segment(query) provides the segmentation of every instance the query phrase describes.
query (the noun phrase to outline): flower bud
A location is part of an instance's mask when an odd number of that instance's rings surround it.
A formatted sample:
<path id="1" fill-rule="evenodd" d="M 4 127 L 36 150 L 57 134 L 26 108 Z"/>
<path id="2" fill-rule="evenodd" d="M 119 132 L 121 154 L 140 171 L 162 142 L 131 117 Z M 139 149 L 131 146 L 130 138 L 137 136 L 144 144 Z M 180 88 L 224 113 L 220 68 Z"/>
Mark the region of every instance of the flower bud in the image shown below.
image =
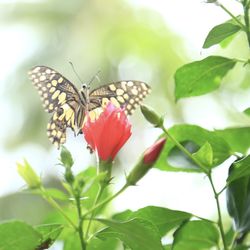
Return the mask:
<path id="1" fill-rule="evenodd" d="M 32 189 L 39 188 L 41 185 L 41 181 L 39 177 L 40 176 L 37 176 L 35 172 L 27 161 L 24 158 L 24 162 L 23 164 L 19 163 L 17 163 L 17 170 L 19 174 L 24 180 L 30 189 Z"/>
<path id="2" fill-rule="evenodd" d="M 141 111 L 143 115 L 146 119 L 146 120 L 152 124 L 156 127 L 161 127 L 163 124 L 163 118 L 156 113 L 152 108 L 146 105 L 141 105 Z"/>
<path id="3" fill-rule="evenodd" d="M 73 166 L 74 162 L 71 154 L 69 150 L 64 146 L 63 145 L 61 151 L 60 155 L 60 159 L 64 167 L 69 168 L 71 168 Z"/>
<path id="4" fill-rule="evenodd" d="M 138 162 L 134 168 L 131 172 L 127 177 L 127 184 L 130 185 L 134 185 L 151 169 L 157 160 L 165 144 L 166 140 L 166 138 L 162 138 L 158 140 L 153 144 L 153 145 L 146 150 L 140 158 Z"/>

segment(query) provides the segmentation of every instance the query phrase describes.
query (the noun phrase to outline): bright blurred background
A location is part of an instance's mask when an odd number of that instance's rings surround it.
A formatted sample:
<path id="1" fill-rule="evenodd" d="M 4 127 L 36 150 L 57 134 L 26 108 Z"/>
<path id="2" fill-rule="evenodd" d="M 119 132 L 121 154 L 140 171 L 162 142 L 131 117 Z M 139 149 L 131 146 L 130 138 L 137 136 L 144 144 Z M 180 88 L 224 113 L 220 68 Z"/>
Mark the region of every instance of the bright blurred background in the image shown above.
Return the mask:
<path id="1" fill-rule="evenodd" d="M 93 86 L 124 79 L 133 79 L 147 82 L 154 89 L 145 102 L 161 113 L 165 114 L 167 127 L 180 123 L 196 124 L 208 129 L 215 129 L 238 125 L 250 125 L 250 119 L 239 112 L 250 106 L 249 76 L 237 69 L 228 75 L 219 90 L 205 96 L 182 99 L 176 104 L 174 98 L 174 85 L 173 76 L 178 67 L 193 60 L 199 60 L 210 54 L 224 55 L 230 57 L 247 58 L 249 54 L 244 35 L 238 35 L 226 50 L 216 47 L 204 51 L 202 47 L 205 37 L 212 27 L 231 18 L 218 7 L 212 4 L 207 4 L 200 0 L 107 0 L 76 0 L 72 1 L 50 0 L 0 0 L 0 108 L 1 112 L 0 147 L 0 220 L 15 218 L 23 219 L 31 223 L 39 223 L 49 207 L 36 197 L 18 193 L 25 185 L 16 172 L 16 162 L 26 158 L 47 184 L 56 185 L 58 178 L 62 178 L 63 169 L 58 164 L 59 153 L 50 143 L 46 135 L 46 125 L 50 116 L 44 112 L 38 95 L 27 76 L 27 70 L 36 65 L 45 65 L 54 68 L 80 87 L 80 83 L 68 62 L 72 61 L 83 81 L 87 82 L 100 70 L 100 82 L 94 81 Z M 187 211 L 210 219 L 216 216 L 216 208 L 212 192 L 205 177 L 200 174 L 171 173 L 154 169 L 135 187 L 131 188 L 114 201 L 115 210 L 135 209 L 148 205 L 157 205 Z M 133 135 L 116 160 L 114 190 L 124 183 L 124 172 L 128 172 L 142 151 L 156 139 L 160 132 L 145 121 L 138 109 L 131 118 L 133 126 Z M 75 138 L 69 130 L 66 146 L 72 153 L 75 160 L 75 171 L 77 172 L 96 162 L 94 156 L 89 154 L 82 136 Z M 216 169 L 216 184 L 218 188 L 223 187 L 227 172 L 223 166 Z M 234 0 L 223 2 L 236 16 L 241 12 L 240 5 Z M 225 199 L 222 195 L 223 210 L 226 217 Z"/>

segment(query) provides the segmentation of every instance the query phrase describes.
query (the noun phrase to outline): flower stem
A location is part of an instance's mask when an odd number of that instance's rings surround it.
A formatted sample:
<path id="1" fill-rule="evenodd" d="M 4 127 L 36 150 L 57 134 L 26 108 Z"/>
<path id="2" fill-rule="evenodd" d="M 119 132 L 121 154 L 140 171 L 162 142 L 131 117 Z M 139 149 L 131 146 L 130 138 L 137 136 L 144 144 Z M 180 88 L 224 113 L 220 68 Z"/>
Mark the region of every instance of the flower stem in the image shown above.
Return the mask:
<path id="1" fill-rule="evenodd" d="M 93 208 L 97 205 L 100 200 L 103 193 L 107 185 L 105 185 L 101 184 L 98 192 L 92 207 Z M 86 239 L 88 236 L 91 224 L 95 215 L 96 210 L 93 210 L 91 213 L 88 223 L 85 235 Z"/>
<path id="2" fill-rule="evenodd" d="M 225 236 L 225 234 L 222 222 L 221 210 L 219 200 L 219 195 L 216 191 L 212 178 L 211 174 L 209 174 L 208 177 L 210 183 L 213 190 L 214 195 L 216 202 L 218 217 L 218 224 L 220 231 L 221 235 L 224 248 L 224 250 L 225 250 L 229 249 L 227 247 Z"/>
<path id="3" fill-rule="evenodd" d="M 126 188 L 130 186 L 130 185 L 126 183 L 119 191 L 110 197 L 106 199 L 92 208 L 83 215 L 83 218 L 90 214 L 97 209 L 103 206 L 111 201 L 121 194 L 121 193 L 125 191 Z"/>
<path id="4" fill-rule="evenodd" d="M 194 158 L 192 154 L 181 145 L 174 137 L 170 135 L 166 128 L 163 126 L 161 126 L 161 128 L 164 132 L 180 150 L 184 153 L 196 164 L 203 170 L 204 170 L 205 174 L 207 175 L 212 188 L 216 202 L 218 217 L 218 223 L 217 223 L 219 227 L 223 244 L 224 248 L 224 250 L 228 250 L 227 243 L 226 245 L 225 235 L 223 227 L 222 220 L 221 211 L 219 201 L 219 194 L 217 193 L 212 179 L 211 172 L 206 169 L 199 161 Z"/>
<path id="5" fill-rule="evenodd" d="M 169 133 L 165 127 L 163 125 L 161 128 L 167 136 L 167 137 L 171 139 L 174 144 L 184 153 L 197 165 L 207 174 L 208 174 L 208 170 L 195 158 L 193 156 L 188 150 L 184 147 L 170 134 Z"/>
<path id="6" fill-rule="evenodd" d="M 245 31 L 246 29 L 245 25 L 235 16 L 223 5 L 221 3 L 217 2 L 217 5 L 223 9 L 237 24 Z"/>
<path id="7" fill-rule="evenodd" d="M 81 206 L 81 200 L 79 195 L 75 195 L 76 207 L 77 207 L 78 219 L 78 225 L 77 232 L 78 232 L 81 245 L 82 250 L 85 250 L 86 248 L 86 244 L 83 237 L 83 220 Z"/>
<path id="8" fill-rule="evenodd" d="M 74 223 L 67 215 L 56 201 L 50 196 L 48 194 L 44 188 L 44 186 L 43 188 L 41 185 L 40 190 L 42 194 L 44 199 L 53 207 L 66 219 L 75 230 L 77 230 L 77 226 Z"/>

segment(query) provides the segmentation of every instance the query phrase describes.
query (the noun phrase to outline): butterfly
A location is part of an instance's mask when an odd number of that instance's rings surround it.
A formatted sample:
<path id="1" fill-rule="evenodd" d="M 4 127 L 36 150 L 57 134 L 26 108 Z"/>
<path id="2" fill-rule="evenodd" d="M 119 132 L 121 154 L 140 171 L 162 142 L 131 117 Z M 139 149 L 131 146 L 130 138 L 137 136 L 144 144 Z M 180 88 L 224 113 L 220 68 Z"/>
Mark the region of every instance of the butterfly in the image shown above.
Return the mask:
<path id="1" fill-rule="evenodd" d="M 53 114 L 47 126 L 47 134 L 51 142 L 58 148 L 66 142 L 66 130 L 69 126 L 77 135 L 81 130 L 84 123 L 84 119 L 87 112 L 94 117 L 111 101 L 115 107 L 123 107 L 129 116 L 149 93 L 151 89 L 146 83 L 139 81 L 119 81 L 101 86 L 89 92 L 89 88 L 84 85 L 78 90 L 75 85 L 55 70 L 46 66 L 34 66 L 28 73 L 30 79 L 40 95 L 45 111 Z"/>

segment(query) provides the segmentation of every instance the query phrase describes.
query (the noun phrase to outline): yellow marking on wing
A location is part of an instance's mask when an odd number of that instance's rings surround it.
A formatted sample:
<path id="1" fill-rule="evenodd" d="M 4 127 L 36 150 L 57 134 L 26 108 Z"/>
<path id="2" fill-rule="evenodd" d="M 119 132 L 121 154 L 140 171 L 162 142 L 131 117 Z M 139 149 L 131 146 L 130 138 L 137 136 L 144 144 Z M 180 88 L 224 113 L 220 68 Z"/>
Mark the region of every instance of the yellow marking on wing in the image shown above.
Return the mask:
<path id="1" fill-rule="evenodd" d="M 48 108 L 49 110 L 53 110 L 54 107 L 53 104 L 50 104 Z"/>
<path id="2" fill-rule="evenodd" d="M 126 92 L 123 96 L 124 99 L 127 100 L 129 99 L 129 97 L 127 93 Z"/>
<path id="3" fill-rule="evenodd" d="M 131 90 L 131 91 L 133 95 L 137 95 L 138 94 L 138 90 L 134 88 Z"/>
<path id="4" fill-rule="evenodd" d="M 120 103 L 124 103 L 125 101 L 123 97 L 122 96 L 118 96 L 117 99 Z"/>
<path id="5" fill-rule="evenodd" d="M 126 84 L 127 86 L 127 82 L 126 81 L 122 81 L 121 84 L 122 87 L 125 92 L 127 89 Z"/>
<path id="6" fill-rule="evenodd" d="M 58 85 L 57 84 L 57 80 L 52 80 L 51 84 L 54 86 Z"/>
<path id="7" fill-rule="evenodd" d="M 123 95 L 124 91 L 123 89 L 117 89 L 116 92 L 117 95 Z"/>
<path id="8" fill-rule="evenodd" d="M 53 99 L 53 100 L 57 98 L 60 93 L 60 90 L 56 90 L 52 96 L 51 98 Z"/>
<path id="9" fill-rule="evenodd" d="M 66 98 L 66 93 L 62 92 L 64 93 L 62 93 L 58 96 L 59 102 L 59 104 L 64 102 Z"/>
<path id="10" fill-rule="evenodd" d="M 46 80 L 46 76 L 45 75 L 41 75 L 43 76 L 40 76 L 39 80 L 40 78 L 40 81 L 42 81 Z"/>
<path id="11" fill-rule="evenodd" d="M 51 87 L 49 91 L 51 93 L 52 93 L 57 89 L 55 87 Z"/>
<path id="12" fill-rule="evenodd" d="M 115 91 L 116 90 L 116 86 L 114 84 L 110 84 L 112 85 L 109 85 L 109 87 L 111 91 Z"/>
<path id="13" fill-rule="evenodd" d="M 61 76 L 58 80 L 58 83 L 62 83 L 63 82 L 63 78 Z"/>
<path id="14" fill-rule="evenodd" d="M 111 99 L 111 102 L 115 105 L 113 106 L 120 107 L 120 105 L 116 98 L 115 97 L 111 97 L 110 101 Z"/>
<path id="15" fill-rule="evenodd" d="M 104 107 L 108 104 L 109 100 L 108 98 L 103 98 L 102 101 L 102 106 Z"/>

